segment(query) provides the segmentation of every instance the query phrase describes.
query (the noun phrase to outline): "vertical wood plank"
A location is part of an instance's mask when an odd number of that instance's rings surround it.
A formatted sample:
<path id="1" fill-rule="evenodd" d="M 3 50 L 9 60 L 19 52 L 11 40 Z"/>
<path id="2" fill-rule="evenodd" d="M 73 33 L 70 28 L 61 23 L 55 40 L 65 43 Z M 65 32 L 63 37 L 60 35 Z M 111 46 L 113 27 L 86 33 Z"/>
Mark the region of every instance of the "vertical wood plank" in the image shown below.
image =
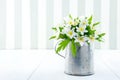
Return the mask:
<path id="1" fill-rule="evenodd" d="M 120 0 L 117 0 L 117 49 L 119 49 L 120 51 Z"/>
<path id="2" fill-rule="evenodd" d="M 5 49 L 6 47 L 6 0 L 0 0 L 0 49 Z"/>
<path id="3" fill-rule="evenodd" d="M 30 19 L 31 21 L 30 14 L 30 0 L 22 0 L 22 48 L 25 49 L 30 49 L 30 38 L 31 40 L 30 35 L 30 30 L 31 32 L 30 25 Z"/>
<path id="4" fill-rule="evenodd" d="M 110 15 L 110 19 L 108 20 L 110 20 L 109 31 L 110 36 L 109 37 L 110 43 L 109 41 L 110 47 L 110 49 L 116 49 L 117 47 L 117 38 L 116 40 L 117 36 L 117 33 L 116 35 L 117 29 L 117 0 L 110 0 L 110 12 L 109 10 Z"/>
<path id="5" fill-rule="evenodd" d="M 14 0 L 7 0 L 6 4 L 7 8 L 7 12 L 5 13 L 7 13 L 6 18 L 7 18 L 6 29 L 6 49 L 14 49 L 15 47 L 14 43 L 15 45 L 15 34 L 14 36 L 15 32 L 15 9 Z"/>
<path id="6" fill-rule="evenodd" d="M 31 6 L 30 4 L 31 12 L 30 11 L 31 14 L 31 49 L 37 49 L 38 47 L 38 0 L 30 0 L 30 2 Z"/>
<path id="7" fill-rule="evenodd" d="M 78 0 L 78 16 L 84 16 L 85 14 L 85 0 Z"/>
<path id="8" fill-rule="evenodd" d="M 106 33 L 105 37 L 103 38 L 105 39 L 104 43 L 101 44 L 101 48 L 105 49 L 109 49 L 109 35 L 110 37 L 109 30 L 109 25 L 110 27 L 109 22 L 109 16 L 110 18 L 109 11 L 110 7 L 109 2 L 109 0 L 101 0 L 101 31 Z"/>
<path id="9" fill-rule="evenodd" d="M 98 21 L 101 22 L 101 0 L 94 0 L 94 8 L 93 9 L 94 13 L 93 13 L 95 18 L 94 21 Z M 96 49 L 100 49 L 101 47 L 100 43 L 99 42 L 95 42 L 95 47 Z M 97 29 L 99 32 L 101 29 L 101 25 L 99 25 Z"/>
<path id="10" fill-rule="evenodd" d="M 15 49 L 21 49 L 22 47 L 22 8 L 21 10 L 22 7 L 21 2 L 22 4 L 21 0 L 14 0 L 15 2 Z"/>
<path id="11" fill-rule="evenodd" d="M 65 17 L 69 14 L 69 0 L 62 0 L 62 16 Z"/>
<path id="12" fill-rule="evenodd" d="M 88 16 L 93 15 L 93 0 L 86 0 L 85 3 L 85 15 Z"/>
<path id="13" fill-rule="evenodd" d="M 50 40 L 49 39 L 49 38 L 52 34 L 53 33 L 51 29 L 51 28 L 53 25 L 53 21 L 54 17 L 52 16 L 54 16 L 53 7 L 54 3 L 53 5 L 54 1 L 55 0 L 47 0 L 47 13 L 46 11 L 47 15 L 46 13 L 47 19 L 47 24 L 46 29 L 47 27 L 46 31 L 47 29 L 47 45 L 46 43 L 47 49 L 49 49 L 53 48 L 54 41 Z"/>
<path id="14" fill-rule="evenodd" d="M 47 32 L 45 32 L 49 29 L 45 26 L 47 25 L 46 20 L 47 20 L 46 17 L 47 19 L 46 14 L 46 8 L 47 10 L 46 6 L 47 2 L 46 4 L 46 0 L 38 0 L 38 48 L 42 49 L 46 49 L 46 45 L 48 44 L 46 44 L 48 40 L 48 38 L 45 38 L 50 36 L 47 36 Z M 49 25 L 47 26 L 50 27 Z M 50 46 L 52 45 L 47 45 Z M 50 14 L 49 16 L 51 16 Z M 49 21 L 47 22 L 49 23 Z M 49 18 L 49 17 L 48 16 L 48 18 Z M 49 33 L 48 32 L 48 34 L 49 34 Z M 49 41 L 49 43 L 50 43 L 50 42 Z"/>
<path id="15" fill-rule="evenodd" d="M 54 11 L 54 24 L 58 24 L 60 21 L 62 17 L 62 0 L 58 0 L 58 1 L 55 0 L 54 3 L 54 9 L 53 7 Z"/>
<path id="16" fill-rule="evenodd" d="M 55 26 L 61 23 L 63 19 L 62 16 L 62 1 L 60 0 L 54 0 L 54 26 Z M 54 47 L 56 45 L 57 41 L 55 39 L 54 42 Z"/>
<path id="17" fill-rule="evenodd" d="M 78 6 L 77 8 L 78 3 L 77 5 L 77 0 L 70 0 L 70 1 L 69 5 L 70 4 L 69 8 L 70 6 L 69 13 L 73 15 L 73 16 L 77 16 L 78 12 L 77 13 L 78 8 L 77 10 Z"/>

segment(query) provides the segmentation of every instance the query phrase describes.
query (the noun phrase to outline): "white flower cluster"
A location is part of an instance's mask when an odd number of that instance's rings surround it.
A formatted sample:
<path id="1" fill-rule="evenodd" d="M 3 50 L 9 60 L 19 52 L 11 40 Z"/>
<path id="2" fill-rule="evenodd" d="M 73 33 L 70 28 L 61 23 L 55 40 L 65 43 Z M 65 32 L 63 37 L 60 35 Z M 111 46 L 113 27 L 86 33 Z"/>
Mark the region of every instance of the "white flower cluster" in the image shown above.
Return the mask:
<path id="1" fill-rule="evenodd" d="M 58 26 L 53 29 L 55 29 L 57 33 L 56 32 L 56 36 L 51 37 L 53 38 L 62 39 L 70 39 L 72 42 L 72 39 L 75 43 L 79 43 L 80 45 L 81 46 L 82 46 L 87 43 L 88 44 L 89 44 L 95 41 L 95 40 L 102 41 L 102 36 L 106 35 L 104 34 L 106 33 L 98 34 L 98 33 L 96 29 L 95 30 L 95 26 L 99 24 L 99 22 L 93 23 L 92 16 L 88 17 L 79 17 L 73 18 L 70 14 L 68 17 L 64 18 L 64 22 L 63 23 L 58 25 Z"/>
<path id="2" fill-rule="evenodd" d="M 70 14 L 69 17 L 67 17 L 65 18 L 63 23 L 56 26 L 52 28 L 52 29 L 57 33 L 49 38 L 51 39 L 55 39 L 60 40 L 60 44 L 59 42 L 57 49 L 56 47 L 56 53 L 58 53 L 60 51 L 65 49 L 69 43 L 71 44 L 71 48 L 73 56 L 77 55 L 76 54 L 76 46 L 82 46 L 87 44 L 88 45 L 92 43 L 96 40 L 100 42 L 103 42 L 103 35 L 104 37 L 105 33 L 98 33 L 98 32 L 95 28 L 97 24 L 98 26 L 99 22 L 97 22 L 93 23 L 93 18 L 92 16 L 88 17 L 77 17 L 73 18 Z"/>
<path id="3" fill-rule="evenodd" d="M 64 25 L 63 23 L 64 26 L 62 31 L 61 34 L 66 34 L 70 39 L 74 39 L 76 43 L 77 42 L 80 43 L 81 47 L 82 46 L 87 42 L 91 43 L 92 42 L 95 40 L 95 36 L 93 35 L 88 36 L 87 34 L 84 34 L 88 32 L 88 30 L 86 29 L 89 25 L 91 29 L 92 27 L 92 26 L 88 24 L 88 19 L 86 17 L 74 18 L 72 18 L 68 17 L 64 19 Z"/>

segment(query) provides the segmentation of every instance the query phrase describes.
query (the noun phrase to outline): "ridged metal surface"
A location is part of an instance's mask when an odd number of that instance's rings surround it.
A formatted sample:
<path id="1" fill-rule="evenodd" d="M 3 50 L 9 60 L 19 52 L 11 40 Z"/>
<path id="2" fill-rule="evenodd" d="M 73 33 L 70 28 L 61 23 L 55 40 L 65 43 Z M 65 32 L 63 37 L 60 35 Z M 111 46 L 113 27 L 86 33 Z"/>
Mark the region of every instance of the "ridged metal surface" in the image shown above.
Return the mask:
<path id="1" fill-rule="evenodd" d="M 70 44 L 66 50 L 65 66 L 65 73 L 67 74 L 79 76 L 79 75 L 83 76 L 81 75 L 85 76 L 94 74 L 94 70 L 92 69 L 94 69 L 93 62 L 93 49 L 91 45 L 84 45 L 81 47 L 77 46 L 77 56 L 75 57 L 73 57 L 71 51 L 70 46 Z"/>

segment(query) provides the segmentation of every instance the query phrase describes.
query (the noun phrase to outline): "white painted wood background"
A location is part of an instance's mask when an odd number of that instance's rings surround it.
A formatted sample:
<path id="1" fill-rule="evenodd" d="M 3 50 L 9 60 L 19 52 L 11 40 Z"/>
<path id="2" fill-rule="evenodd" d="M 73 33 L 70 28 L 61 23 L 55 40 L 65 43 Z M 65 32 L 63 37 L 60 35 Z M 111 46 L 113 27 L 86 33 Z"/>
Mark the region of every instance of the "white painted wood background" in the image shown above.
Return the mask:
<path id="1" fill-rule="evenodd" d="M 105 41 L 104 43 L 95 43 L 96 48 L 98 49 L 102 48 L 103 49 L 120 49 L 120 35 L 119 37 L 120 31 L 119 32 L 120 28 L 120 1 L 118 0 L 0 0 L 0 49 L 47 49 L 45 48 L 49 49 L 53 48 L 54 44 L 54 41 L 50 41 L 49 38 L 53 33 L 51 29 L 51 27 L 55 25 L 57 23 L 64 17 L 68 15 L 70 13 L 74 15 L 80 16 L 85 15 L 91 15 L 91 14 L 95 16 L 95 21 L 100 21 L 101 23 L 99 30 L 100 31 L 106 32 Z"/>

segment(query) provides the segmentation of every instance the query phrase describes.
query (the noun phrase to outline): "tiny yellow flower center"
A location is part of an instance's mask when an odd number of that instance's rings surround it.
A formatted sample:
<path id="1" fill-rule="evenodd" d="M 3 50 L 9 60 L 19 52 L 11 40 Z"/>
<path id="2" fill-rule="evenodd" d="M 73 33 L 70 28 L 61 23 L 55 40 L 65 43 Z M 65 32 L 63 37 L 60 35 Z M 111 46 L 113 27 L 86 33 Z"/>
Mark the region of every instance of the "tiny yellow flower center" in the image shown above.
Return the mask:
<path id="1" fill-rule="evenodd" d="M 84 42 L 84 38 L 78 37 L 78 39 L 80 42 Z"/>
<path id="2" fill-rule="evenodd" d="M 73 25 L 75 23 L 73 21 L 69 21 L 68 24 Z"/>
<path id="3" fill-rule="evenodd" d="M 86 21 L 85 21 L 81 24 L 86 25 Z"/>
<path id="4" fill-rule="evenodd" d="M 79 31 L 83 32 L 84 30 L 84 28 L 83 27 L 79 27 Z"/>
<path id="5" fill-rule="evenodd" d="M 93 41 L 96 39 L 94 37 L 90 37 L 90 40 Z"/>
<path id="6" fill-rule="evenodd" d="M 74 26 L 78 24 L 77 22 L 74 22 Z"/>
<path id="7" fill-rule="evenodd" d="M 73 32 L 72 31 L 68 31 L 68 33 L 71 37 L 73 34 Z"/>

